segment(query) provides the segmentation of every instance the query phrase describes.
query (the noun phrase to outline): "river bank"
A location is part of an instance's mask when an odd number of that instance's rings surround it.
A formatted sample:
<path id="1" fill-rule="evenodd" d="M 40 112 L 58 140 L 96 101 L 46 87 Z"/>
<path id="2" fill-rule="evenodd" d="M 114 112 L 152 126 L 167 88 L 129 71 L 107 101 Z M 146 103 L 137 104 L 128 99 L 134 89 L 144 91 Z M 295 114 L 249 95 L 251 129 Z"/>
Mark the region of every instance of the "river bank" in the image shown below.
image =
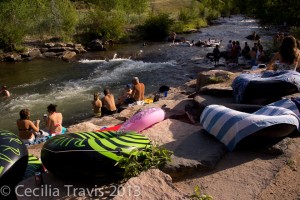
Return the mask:
<path id="1" fill-rule="evenodd" d="M 175 80 L 176 84 L 171 84 L 168 96 L 155 103 L 143 106 L 133 106 L 116 115 L 99 118 L 86 117 L 80 121 L 74 122 L 68 126 L 70 132 L 97 130 L 105 126 L 112 126 L 123 122 L 139 110 L 149 107 L 161 107 L 165 105 L 166 116 L 165 120 L 142 132 L 153 141 L 167 147 L 175 153 L 171 163 L 163 173 L 155 171 L 146 172 L 136 178 L 130 179 L 125 188 L 136 185 L 140 187 L 140 196 L 136 197 L 132 196 L 133 193 L 115 197 L 115 199 L 183 199 L 195 193 L 194 188 L 198 185 L 201 193 L 210 195 L 217 199 L 299 199 L 299 178 L 298 174 L 299 164 L 299 157 L 298 150 L 300 146 L 299 136 L 292 136 L 283 140 L 273 147 L 281 154 L 271 154 L 275 152 L 267 149 L 253 148 L 231 152 L 226 151 L 220 142 L 206 137 L 202 132 L 197 119 L 195 124 L 186 113 L 187 105 L 193 105 L 197 85 L 196 76 L 201 71 L 206 71 L 213 66 L 211 62 L 204 59 L 205 53 L 213 49 L 206 49 L 192 48 L 169 44 L 165 45 L 161 44 L 152 48 L 156 51 L 146 51 L 144 58 L 153 59 L 158 53 L 162 60 L 172 60 L 183 67 L 175 69 L 183 78 L 182 83 Z M 90 199 L 88 195 L 82 197 L 68 196 L 64 185 L 72 184 L 76 185 L 75 181 L 71 182 L 46 174 L 44 179 L 47 184 L 54 185 L 65 191 L 58 199 L 68 199 L 73 198 Z M 221 104 L 225 102 L 234 102 L 233 98 L 222 98 L 222 96 L 217 96 L 206 100 L 210 103 Z M 42 145 L 29 147 L 29 152 L 39 157 Z M 224 70 L 238 74 L 244 70 L 239 67 L 236 68 L 218 68 Z M 227 94 L 232 80 L 227 80 L 226 84 L 218 87 Z M 21 183 L 34 188 L 34 179 L 28 179 Z M 210 34 L 206 33 L 201 37 L 206 38 Z M 143 71 L 149 75 L 152 71 Z M 288 184 L 287 180 L 295 180 Z M 170 65 L 167 67 L 176 67 L 176 65 Z M 193 69 L 187 73 L 186 69 Z M 268 41 L 263 36 L 264 42 Z M 24 196 L 19 199 L 26 199 Z M 167 75 L 168 69 L 164 73 Z M 40 199 L 45 197 L 35 197 Z M 111 197 L 103 197 L 106 199 Z"/>

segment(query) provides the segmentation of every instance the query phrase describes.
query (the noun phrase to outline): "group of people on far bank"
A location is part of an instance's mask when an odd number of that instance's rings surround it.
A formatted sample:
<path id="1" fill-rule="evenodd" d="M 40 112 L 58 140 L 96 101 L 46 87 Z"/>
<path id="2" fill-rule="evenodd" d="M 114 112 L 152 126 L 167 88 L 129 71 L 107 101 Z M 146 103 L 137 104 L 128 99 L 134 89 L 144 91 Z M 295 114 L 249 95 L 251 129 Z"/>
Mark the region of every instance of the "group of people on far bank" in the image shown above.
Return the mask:
<path id="1" fill-rule="evenodd" d="M 145 89 L 145 85 L 144 84 L 140 82 L 138 77 L 134 77 L 132 80 L 132 84 L 127 84 L 124 92 L 118 99 L 117 105 L 115 102 L 114 96 L 108 88 L 104 89 L 103 94 L 104 92 L 104 96 L 100 101 L 100 95 L 98 92 L 94 94 L 94 100 L 91 102 L 93 107 L 94 115 L 94 116 L 99 117 L 106 115 L 110 115 L 115 113 L 117 112 L 117 108 L 122 106 L 125 105 L 136 103 L 137 104 L 142 104 L 144 100 Z"/>
<path id="2" fill-rule="evenodd" d="M 246 59 L 250 59 L 250 65 L 253 66 L 259 63 L 264 63 L 266 60 L 264 49 L 259 39 L 258 41 L 253 43 L 253 47 L 251 49 L 250 47 L 248 43 L 249 42 L 245 42 L 243 48 L 241 46 L 239 41 L 235 41 L 229 40 L 228 44 L 226 46 L 226 50 L 223 52 L 220 51 L 219 45 L 215 45 L 217 46 L 213 49 L 212 56 L 213 54 L 213 59 L 215 62 L 215 66 L 220 63 L 219 62 L 219 58 L 223 57 L 225 58 L 227 63 L 234 63 L 238 64 L 238 59 L 241 55 L 242 56 Z"/>

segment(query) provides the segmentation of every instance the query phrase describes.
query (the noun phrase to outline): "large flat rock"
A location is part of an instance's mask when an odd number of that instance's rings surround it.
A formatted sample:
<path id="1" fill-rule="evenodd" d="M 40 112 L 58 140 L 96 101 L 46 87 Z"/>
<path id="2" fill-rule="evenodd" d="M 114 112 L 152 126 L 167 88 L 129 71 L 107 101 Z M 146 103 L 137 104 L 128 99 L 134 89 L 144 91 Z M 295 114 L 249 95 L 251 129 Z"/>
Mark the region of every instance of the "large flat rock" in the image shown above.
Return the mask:
<path id="1" fill-rule="evenodd" d="M 167 173 L 173 177 L 171 178 L 178 178 L 196 170 L 206 170 L 215 168 L 215 167 L 226 151 L 225 146 L 218 141 L 213 137 L 203 132 L 200 126 L 190 124 L 173 119 L 167 119 L 142 132 L 142 134 L 147 136 L 154 144 L 160 145 L 174 152 L 171 163 L 169 163 L 164 167 L 163 171 Z"/>

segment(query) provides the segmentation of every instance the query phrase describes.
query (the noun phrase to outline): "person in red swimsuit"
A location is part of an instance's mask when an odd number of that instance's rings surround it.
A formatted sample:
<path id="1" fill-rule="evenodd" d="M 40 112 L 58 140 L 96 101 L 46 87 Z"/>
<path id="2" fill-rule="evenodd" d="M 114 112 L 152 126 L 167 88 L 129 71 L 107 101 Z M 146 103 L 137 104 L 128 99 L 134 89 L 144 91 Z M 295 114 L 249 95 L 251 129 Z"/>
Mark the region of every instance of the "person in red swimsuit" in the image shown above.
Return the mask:
<path id="1" fill-rule="evenodd" d="M 56 109 L 57 105 L 51 104 L 47 107 L 48 115 L 48 117 L 46 119 L 46 127 L 50 134 L 53 135 L 64 133 L 65 129 L 62 125 L 63 118 L 62 113 L 56 112 Z"/>

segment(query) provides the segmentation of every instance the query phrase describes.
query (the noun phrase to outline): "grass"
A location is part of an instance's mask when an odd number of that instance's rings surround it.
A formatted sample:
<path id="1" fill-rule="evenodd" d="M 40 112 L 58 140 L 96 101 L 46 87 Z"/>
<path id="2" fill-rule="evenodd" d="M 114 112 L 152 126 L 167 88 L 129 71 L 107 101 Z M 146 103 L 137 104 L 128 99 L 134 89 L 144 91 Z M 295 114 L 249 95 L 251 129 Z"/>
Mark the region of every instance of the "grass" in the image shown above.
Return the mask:
<path id="1" fill-rule="evenodd" d="M 171 14 L 172 17 L 177 17 L 179 13 L 180 9 L 190 6 L 192 0 L 151 0 L 150 3 L 151 6 L 149 7 L 155 12 L 166 12 L 166 11 Z"/>

